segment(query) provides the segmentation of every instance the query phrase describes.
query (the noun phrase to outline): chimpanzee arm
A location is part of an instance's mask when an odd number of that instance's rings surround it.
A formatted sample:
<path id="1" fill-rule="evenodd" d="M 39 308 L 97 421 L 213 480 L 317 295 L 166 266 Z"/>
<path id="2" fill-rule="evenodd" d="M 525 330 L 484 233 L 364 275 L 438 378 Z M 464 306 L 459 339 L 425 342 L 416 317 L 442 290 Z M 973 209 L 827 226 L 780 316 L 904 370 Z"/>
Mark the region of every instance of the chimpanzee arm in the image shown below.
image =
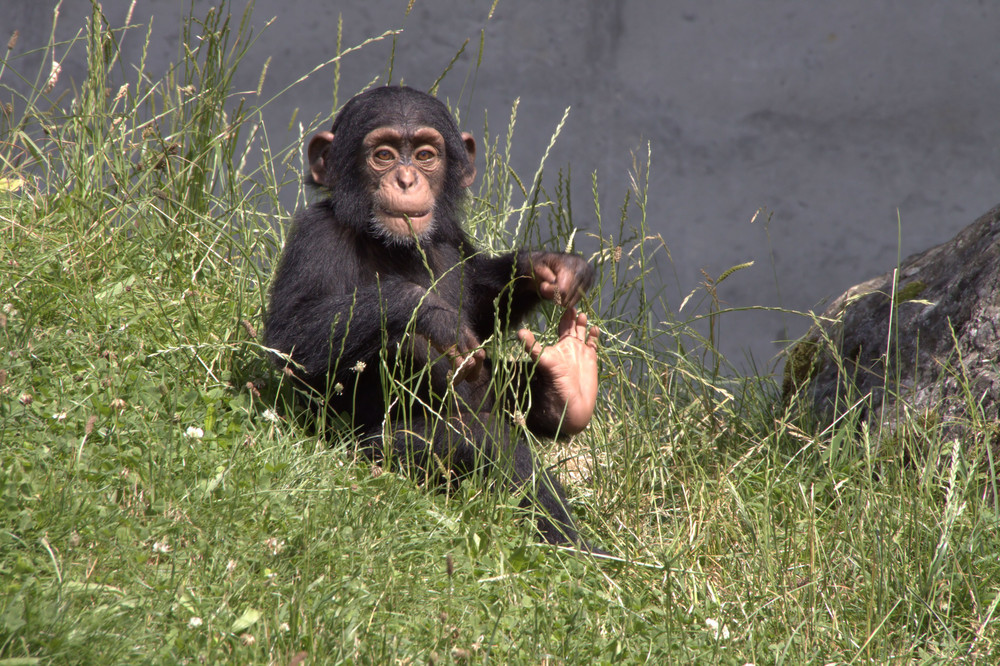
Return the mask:
<path id="1" fill-rule="evenodd" d="M 470 260 L 470 273 L 474 280 L 476 305 L 472 319 L 474 331 L 483 339 L 492 333 L 496 318 L 505 330 L 517 326 L 531 310 L 543 299 L 552 301 L 567 308 L 572 308 L 593 283 L 594 271 L 587 261 L 578 255 L 568 253 L 519 251 L 493 257 L 478 254 Z"/>
<path id="2" fill-rule="evenodd" d="M 359 361 L 373 363 L 383 346 L 391 348 L 401 341 L 408 328 L 427 341 L 441 354 L 463 357 L 478 347 L 478 341 L 462 324 L 457 311 L 435 294 L 415 284 L 393 277 L 388 277 L 377 284 L 357 287 L 352 293 L 320 294 L 313 297 L 295 299 L 283 307 L 279 304 L 281 291 L 295 292 L 295 285 L 276 284 L 267 326 L 268 345 L 291 354 L 293 361 L 304 366 L 307 376 L 317 377 L 329 373 L 332 364 L 340 361 L 338 372 L 345 371 Z"/>

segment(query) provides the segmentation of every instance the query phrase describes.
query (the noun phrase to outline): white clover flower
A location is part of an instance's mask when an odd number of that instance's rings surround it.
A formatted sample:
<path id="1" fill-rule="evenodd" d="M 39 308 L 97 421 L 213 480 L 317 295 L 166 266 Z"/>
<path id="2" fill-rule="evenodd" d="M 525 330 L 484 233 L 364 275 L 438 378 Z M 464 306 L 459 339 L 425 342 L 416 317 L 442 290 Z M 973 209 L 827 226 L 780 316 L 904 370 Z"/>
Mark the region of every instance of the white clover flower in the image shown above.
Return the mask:
<path id="1" fill-rule="evenodd" d="M 278 555 L 285 547 L 285 540 L 280 540 L 275 537 L 271 537 L 264 541 L 265 549 L 269 551 L 272 556 Z"/>
<path id="2" fill-rule="evenodd" d="M 720 625 L 718 621 L 712 618 L 706 618 L 705 623 L 708 628 L 712 630 L 713 634 L 716 639 L 728 640 L 730 637 L 730 632 L 727 625 L 723 624 L 720 630 Z"/>
<path id="3" fill-rule="evenodd" d="M 202 617 L 194 616 L 189 619 L 188 628 L 193 629 L 202 626 L 203 622 Z"/>
<path id="4" fill-rule="evenodd" d="M 167 554 L 172 550 L 168 542 L 164 541 L 163 542 L 157 541 L 152 546 L 152 552 L 158 554 Z"/>
<path id="5" fill-rule="evenodd" d="M 355 372 L 360 374 L 362 372 L 366 369 L 366 362 L 359 360 L 355 364 L 351 369 Z"/>
<path id="6" fill-rule="evenodd" d="M 280 419 L 277 413 L 269 408 L 264 411 L 262 415 L 264 419 L 273 423 L 278 423 Z"/>
<path id="7" fill-rule="evenodd" d="M 204 438 L 204 431 L 201 427 L 190 426 L 185 430 L 185 435 L 190 438 L 199 439 Z"/>

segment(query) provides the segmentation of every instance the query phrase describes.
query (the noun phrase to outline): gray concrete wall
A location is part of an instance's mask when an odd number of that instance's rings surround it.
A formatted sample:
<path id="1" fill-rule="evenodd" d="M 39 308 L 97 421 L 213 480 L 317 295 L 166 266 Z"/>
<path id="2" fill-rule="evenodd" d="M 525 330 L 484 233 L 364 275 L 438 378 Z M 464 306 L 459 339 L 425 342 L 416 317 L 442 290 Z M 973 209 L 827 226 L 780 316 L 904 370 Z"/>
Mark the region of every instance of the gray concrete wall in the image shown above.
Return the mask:
<path id="1" fill-rule="evenodd" d="M 626 189 L 633 152 L 644 153 L 648 141 L 653 151 L 649 221 L 668 243 L 675 266 L 661 265 L 671 309 L 701 280 L 700 268 L 715 276 L 734 264 L 754 259 L 757 265 L 728 279 L 720 293 L 728 305 L 816 309 L 850 285 L 893 267 L 897 258 L 948 239 L 1000 199 L 1000 3 L 971 0 L 838 0 L 500 1 L 492 21 L 486 22 L 491 3 L 465 0 L 417 0 L 411 14 L 404 18 L 406 0 L 296 3 L 259 0 L 253 17 L 257 27 L 274 17 L 249 56 L 239 87 L 255 89 L 261 65 L 271 55 L 266 94 L 285 86 L 334 52 L 338 15 L 343 16 L 345 45 L 355 44 L 386 29 L 402 26 L 395 57 L 395 79 L 427 89 L 467 38 L 471 44 L 442 87 L 442 95 L 459 104 L 465 129 L 481 134 L 486 111 L 495 132 L 505 127 L 512 101 L 521 98 L 514 165 L 530 176 L 565 107 L 572 107 L 570 119 L 549 165 L 554 169 L 572 164 L 575 218 L 580 225 L 590 225 L 590 173 L 597 170 L 606 215 L 614 214 Z M 737 362 L 748 349 L 760 363 L 772 358 L 780 341 L 802 334 L 808 323 L 791 315 L 747 311 L 723 319 L 723 349 Z M 332 70 L 307 81 L 267 111 L 272 144 L 293 140 L 283 131 L 296 106 L 305 121 L 330 111 Z M 151 71 L 177 58 L 180 18 L 189 3 L 178 0 L 138 0 L 135 21 L 154 19 Z M 52 0 L 6 0 L 0 31 L 21 30 L 18 52 L 43 45 L 51 24 Z M 344 59 L 341 89 L 346 96 L 386 72 L 390 43 L 382 42 Z M 57 35 L 65 39 L 82 27 L 91 3 L 69 0 L 62 5 Z M 104 0 L 104 10 L 114 26 L 124 21 L 129 0 Z M 474 67 L 480 32 L 485 27 L 485 57 L 479 70 Z M 749 222 L 760 206 L 771 213 L 769 224 Z M 133 33 L 125 47 L 137 58 L 141 35 Z M 66 62 L 66 76 L 81 78 L 79 64 Z M 210 4 L 195 2 L 197 14 Z"/>

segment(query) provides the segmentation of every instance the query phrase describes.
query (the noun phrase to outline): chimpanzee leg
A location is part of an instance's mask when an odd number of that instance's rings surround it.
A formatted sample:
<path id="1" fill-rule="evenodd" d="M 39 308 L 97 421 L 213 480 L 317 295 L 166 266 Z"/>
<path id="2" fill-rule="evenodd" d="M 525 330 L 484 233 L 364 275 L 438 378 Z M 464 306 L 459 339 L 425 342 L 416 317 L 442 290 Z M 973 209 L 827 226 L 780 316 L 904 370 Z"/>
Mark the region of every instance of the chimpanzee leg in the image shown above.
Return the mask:
<path id="1" fill-rule="evenodd" d="M 525 495 L 521 502 L 521 508 L 532 512 L 536 520 L 537 529 L 548 543 L 579 543 L 579 537 L 568 508 L 564 490 L 556 478 L 538 464 L 528 444 L 519 438 L 513 445 L 513 475 L 511 480 L 514 488 L 525 487 Z"/>
<path id="2" fill-rule="evenodd" d="M 502 419 L 484 411 L 478 414 L 463 412 L 460 416 L 447 419 L 410 419 L 407 428 L 397 430 L 393 435 L 393 453 L 401 463 L 411 468 L 422 469 L 434 478 L 440 478 L 444 469 L 450 470 L 460 477 L 471 474 L 478 470 L 490 470 L 511 491 L 525 491 L 520 507 L 531 513 L 542 536 L 548 543 L 579 543 L 579 537 L 568 508 L 563 488 L 553 476 L 539 466 L 527 442 L 521 439 L 513 440 L 510 426 Z"/>

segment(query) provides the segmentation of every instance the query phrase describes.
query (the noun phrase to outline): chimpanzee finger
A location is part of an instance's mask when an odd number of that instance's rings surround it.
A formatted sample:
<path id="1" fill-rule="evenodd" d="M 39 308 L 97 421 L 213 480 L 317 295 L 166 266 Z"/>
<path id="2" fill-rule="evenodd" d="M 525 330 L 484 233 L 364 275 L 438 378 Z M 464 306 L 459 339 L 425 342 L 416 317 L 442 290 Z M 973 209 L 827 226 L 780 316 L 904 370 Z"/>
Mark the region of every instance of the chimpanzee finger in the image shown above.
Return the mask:
<path id="1" fill-rule="evenodd" d="M 574 257 L 575 262 L 560 273 L 561 280 L 558 286 L 563 295 L 563 305 L 567 307 L 573 307 L 592 286 L 594 274 L 592 267 L 580 258 Z"/>
<path id="2" fill-rule="evenodd" d="M 587 338 L 586 340 L 587 344 L 595 348 L 596 350 L 601 332 L 598 326 L 591 326 L 589 329 Z"/>
<path id="3" fill-rule="evenodd" d="M 600 330 L 598 326 L 588 326 L 589 321 L 586 313 L 580 312 L 576 320 L 577 331 L 580 333 L 580 339 L 592 346 L 596 347 L 596 343 L 600 336 Z"/>
<path id="4" fill-rule="evenodd" d="M 466 381 L 475 381 L 479 379 L 485 358 L 485 352 L 480 349 L 471 354 L 465 356 L 457 355 L 452 357 L 453 368 L 452 375 L 452 382 L 457 384 Z"/>
<path id="5" fill-rule="evenodd" d="M 574 307 L 570 306 L 563 313 L 559 321 L 558 334 L 560 338 L 567 336 L 574 335 L 582 338 L 577 330 L 578 326 L 578 314 Z"/>
<path id="6" fill-rule="evenodd" d="M 523 344 L 526 351 L 532 359 L 533 361 L 537 361 L 541 353 L 542 349 L 541 345 L 537 343 L 533 332 L 526 328 L 523 328 L 518 331 L 517 335 Z"/>
<path id="7" fill-rule="evenodd" d="M 474 381 L 478 378 L 486 358 L 486 351 L 479 346 L 479 341 L 469 329 L 463 327 L 458 343 L 451 349 L 450 353 L 454 374 L 453 379 L 456 383 L 467 380 Z"/>
<path id="8" fill-rule="evenodd" d="M 556 271 L 549 265 L 543 261 L 534 261 L 531 266 L 533 279 L 538 286 L 545 284 L 554 284 L 557 279 Z"/>

